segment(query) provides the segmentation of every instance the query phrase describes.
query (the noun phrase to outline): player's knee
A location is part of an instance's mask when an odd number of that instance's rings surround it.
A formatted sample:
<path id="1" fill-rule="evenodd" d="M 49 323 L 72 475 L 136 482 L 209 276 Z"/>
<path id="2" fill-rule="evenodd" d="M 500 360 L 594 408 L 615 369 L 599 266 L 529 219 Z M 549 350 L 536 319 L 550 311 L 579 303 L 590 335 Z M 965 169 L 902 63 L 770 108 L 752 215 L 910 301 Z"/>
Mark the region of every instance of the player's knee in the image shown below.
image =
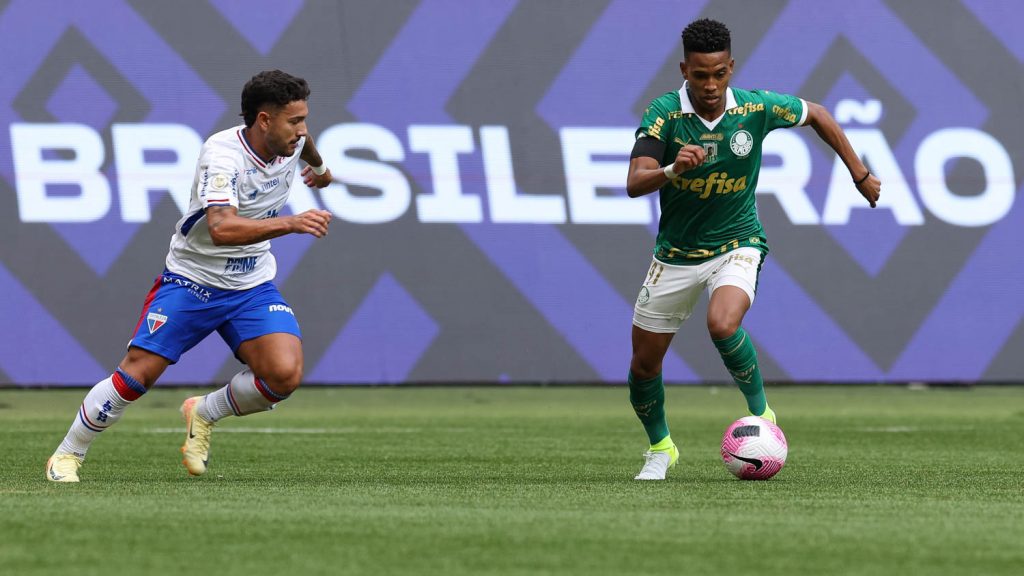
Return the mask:
<path id="1" fill-rule="evenodd" d="M 301 362 L 295 361 L 289 362 L 279 362 L 267 367 L 264 374 L 258 376 L 276 393 L 285 396 L 289 395 L 297 389 L 301 382 L 303 374 L 303 370 Z"/>
<path id="2" fill-rule="evenodd" d="M 643 380 L 648 380 L 654 378 L 661 373 L 662 367 L 662 363 L 660 359 L 651 358 L 642 354 L 634 353 L 631 360 L 630 369 L 634 379 Z"/>
<path id="3" fill-rule="evenodd" d="M 132 347 L 117 366 L 120 370 L 147 389 L 151 388 L 169 364 L 167 360 L 155 354 L 136 347 Z"/>
<path id="4" fill-rule="evenodd" d="M 707 323 L 709 333 L 712 339 L 719 340 L 731 337 L 738 330 L 740 325 L 738 319 L 728 317 L 724 315 L 718 316 L 709 316 Z"/>

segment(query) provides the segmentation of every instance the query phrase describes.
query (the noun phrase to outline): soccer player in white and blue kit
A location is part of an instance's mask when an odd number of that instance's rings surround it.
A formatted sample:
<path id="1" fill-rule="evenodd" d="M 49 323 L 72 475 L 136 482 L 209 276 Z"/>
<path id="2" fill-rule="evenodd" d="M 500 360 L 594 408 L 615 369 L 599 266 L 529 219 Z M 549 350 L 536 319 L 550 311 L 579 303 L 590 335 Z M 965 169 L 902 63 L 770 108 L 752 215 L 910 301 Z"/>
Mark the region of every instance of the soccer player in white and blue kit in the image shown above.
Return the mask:
<path id="1" fill-rule="evenodd" d="M 127 352 L 112 375 L 90 389 L 67 434 L 46 465 L 46 478 L 55 482 L 79 482 L 79 469 L 95 436 L 119 420 L 127 406 L 143 395 L 182 354 L 216 331 L 246 366 L 225 386 L 209 394 L 187 399 L 180 408 L 187 427 L 183 463 L 192 476 L 206 473 L 212 428 L 220 418 L 266 411 L 285 399 L 300 385 L 303 368 L 301 333 L 292 310 L 273 283 L 277 264 L 270 250 L 270 239 L 292 233 L 326 236 L 331 218 L 330 212 L 315 209 L 289 216 L 278 215 L 287 200 L 300 159 L 307 164 L 301 172 L 304 185 L 324 188 L 332 179 L 307 131 L 309 87 L 306 81 L 275 69 L 253 76 L 241 91 L 244 124 L 215 134 L 206 141 L 200 153 L 188 211 L 176 225 L 164 269 L 147 297 Z"/>

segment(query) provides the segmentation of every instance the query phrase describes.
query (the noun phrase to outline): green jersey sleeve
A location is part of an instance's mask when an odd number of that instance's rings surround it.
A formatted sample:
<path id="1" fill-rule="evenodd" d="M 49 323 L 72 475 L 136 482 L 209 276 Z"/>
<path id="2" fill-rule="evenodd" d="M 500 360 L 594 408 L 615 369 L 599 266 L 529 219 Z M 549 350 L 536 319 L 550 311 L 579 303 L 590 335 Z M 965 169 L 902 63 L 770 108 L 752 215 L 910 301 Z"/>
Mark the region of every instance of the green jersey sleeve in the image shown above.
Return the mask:
<path id="1" fill-rule="evenodd" d="M 777 128 L 787 128 L 803 124 L 806 119 L 806 103 L 798 97 L 786 94 L 782 94 L 766 90 L 753 91 L 764 100 L 766 116 L 765 134 Z"/>
<path id="2" fill-rule="evenodd" d="M 642 137 L 653 137 L 663 142 L 667 142 L 666 130 L 664 129 L 669 119 L 669 104 L 665 101 L 667 94 L 652 101 L 644 111 L 642 118 L 640 127 L 635 131 L 635 138 L 638 139 Z"/>

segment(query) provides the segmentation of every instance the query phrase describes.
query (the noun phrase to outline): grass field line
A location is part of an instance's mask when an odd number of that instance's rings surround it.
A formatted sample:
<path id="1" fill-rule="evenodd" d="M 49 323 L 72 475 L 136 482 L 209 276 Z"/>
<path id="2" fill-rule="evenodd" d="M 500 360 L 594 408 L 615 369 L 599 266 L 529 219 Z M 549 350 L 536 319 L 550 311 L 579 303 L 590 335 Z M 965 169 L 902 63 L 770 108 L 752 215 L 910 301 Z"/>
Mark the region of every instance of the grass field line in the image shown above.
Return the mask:
<path id="1" fill-rule="evenodd" d="M 976 430 L 977 427 L 968 425 L 960 426 L 944 426 L 931 428 L 925 427 L 905 426 L 869 427 L 857 428 L 853 429 L 858 432 L 875 433 L 912 433 L 934 431 L 940 430 L 945 431 L 951 431 L 958 430 L 962 431 L 969 430 Z"/>
<path id="2" fill-rule="evenodd" d="M 368 428 L 353 426 L 352 427 L 330 428 L 265 427 L 228 427 L 216 429 L 216 434 L 272 434 L 325 435 L 368 434 Z M 376 434 L 419 434 L 425 431 L 423 427 L 375 427 L 372 432 Z M 182 434 L 186 430 L 182 427 L 151 427 L 142 429 L 142 433 L 155 434 Z M 466 428 L 442 428 L 447 432 L 462 432 L 472 429 Z M 438 431 L 438 428 L 432 428 L 433 431 Z"/>

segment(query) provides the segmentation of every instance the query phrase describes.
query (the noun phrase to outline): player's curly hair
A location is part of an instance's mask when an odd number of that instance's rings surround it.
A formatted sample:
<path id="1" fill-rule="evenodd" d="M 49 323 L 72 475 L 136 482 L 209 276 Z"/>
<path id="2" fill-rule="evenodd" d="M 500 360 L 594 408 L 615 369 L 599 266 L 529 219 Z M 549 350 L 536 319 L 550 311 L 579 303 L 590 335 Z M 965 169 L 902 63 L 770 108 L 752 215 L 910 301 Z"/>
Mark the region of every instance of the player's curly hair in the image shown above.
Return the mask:
<path id="1" fill-rule="evenodd" d="M 242 116 L 247 127 L 252 127 L 260 110 L 268 106 L 277 109 L 285 106 L 293 101 L 308 100 L 310 93 L 308 83 L 304 79 L 290 75 L 280 70 L 262 71 L 252 77 L 245 85 L 242 91 L 241 100 Z"/>
<path id="2" fill-rule="evenodd" d="M 729 29 L 722 22 L 706 18 L 692 21 L 682 32 L 684 55 L 693 52 L 698 53 L 731 52 L 731 37 Z"/>

